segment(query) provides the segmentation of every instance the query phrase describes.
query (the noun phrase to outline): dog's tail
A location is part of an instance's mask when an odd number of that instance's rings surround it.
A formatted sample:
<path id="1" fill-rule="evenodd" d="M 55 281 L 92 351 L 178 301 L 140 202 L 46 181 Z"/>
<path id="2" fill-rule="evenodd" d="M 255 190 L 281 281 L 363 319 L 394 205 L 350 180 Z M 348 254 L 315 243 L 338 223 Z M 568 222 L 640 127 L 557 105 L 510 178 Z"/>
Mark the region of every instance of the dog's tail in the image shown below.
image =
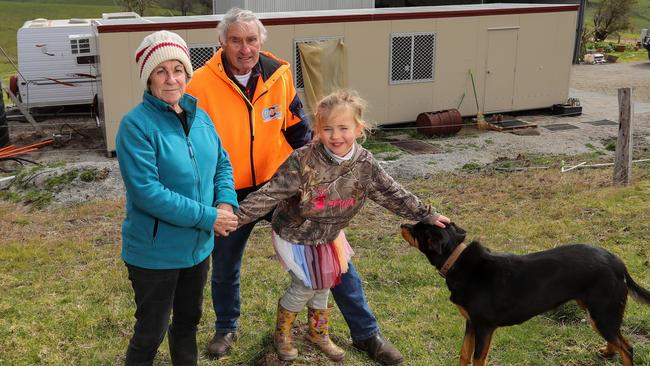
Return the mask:
<path id="1" fill-rule="evenodd" d="M 650 291 L 642 287 L 635 282 L 627 271 L 626 271 L 625 275 L 627 286 L 632 296 L 638 301 L 645 304 L 650 306 Z"/>

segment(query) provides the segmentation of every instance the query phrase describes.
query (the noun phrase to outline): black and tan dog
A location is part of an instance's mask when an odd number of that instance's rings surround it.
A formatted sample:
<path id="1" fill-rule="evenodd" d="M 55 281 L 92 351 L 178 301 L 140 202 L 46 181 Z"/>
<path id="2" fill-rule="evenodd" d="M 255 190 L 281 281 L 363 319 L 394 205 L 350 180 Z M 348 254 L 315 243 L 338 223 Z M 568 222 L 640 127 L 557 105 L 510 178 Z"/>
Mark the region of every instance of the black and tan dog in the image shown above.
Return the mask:
<path id="1" fill-rule="evenodd" d="M 466 235 L 464 230 L 452 223 L 443 229 L 428 223 L 420 222 L 415 225 L 401 225 L 402 236 L 413 246 L 419 249 L 438 270 L 445 279 L 451 293 L 450 300 L 457 305 L 466 320 L 465 335 L 460 354 L 460 366 L 470 364 L 473 355 L 473 365 L 486 366 L 492 335 L 497 327 L 519 324 L 539 314 L 554 308 L 570 300 L 574 300 L 589 313 L 592 325 L 607 342 L 607 346 L 600 350 L 602 356 L 613 357 L 618 351 L 625 366 L 633 366 L 633 349 L 620 333 L 628 292 L 641 302 L 650 305 L 650 292 L 635 283 L 621 260 L 613 254 L 601 248 L 580 244 L 563 246 L 540 252 L 524 255 L 496 254 L 475 241 L 466 246 L 464 242 Z"/>

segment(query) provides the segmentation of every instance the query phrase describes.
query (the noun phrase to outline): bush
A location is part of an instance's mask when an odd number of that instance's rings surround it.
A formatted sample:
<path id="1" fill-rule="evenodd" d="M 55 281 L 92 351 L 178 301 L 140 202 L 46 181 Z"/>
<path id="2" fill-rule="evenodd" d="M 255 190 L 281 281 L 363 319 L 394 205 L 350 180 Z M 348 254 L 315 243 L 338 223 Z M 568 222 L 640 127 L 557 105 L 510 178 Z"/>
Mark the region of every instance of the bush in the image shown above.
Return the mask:
<path id="1" fill-rule="evenodd" d="M 587 43 L 587 49 L 591 49 L 595 50 L 599 49 L 603 49 L 603 52 L 608 53 L 614 52 L 615 50 L 615 46 L 613 42 L 606 42 L 602 41 L 600 42 L 591 42 Z"/>

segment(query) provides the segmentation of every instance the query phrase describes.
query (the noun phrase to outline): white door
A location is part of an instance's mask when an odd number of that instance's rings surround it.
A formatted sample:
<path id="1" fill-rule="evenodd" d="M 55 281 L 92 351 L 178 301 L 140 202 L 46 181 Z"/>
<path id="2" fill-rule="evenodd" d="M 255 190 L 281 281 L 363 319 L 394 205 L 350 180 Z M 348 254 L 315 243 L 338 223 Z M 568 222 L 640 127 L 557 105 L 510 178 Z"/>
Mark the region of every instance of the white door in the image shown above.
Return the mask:
<path id="1" fill-rule="evenodd" d="M 512 110 L 514 95 L 514 88 L 518 34 L 518 27 L 504 28 L 488 29 L 487 36 L 487 51 L 483 113 L 491 113 Z"/>

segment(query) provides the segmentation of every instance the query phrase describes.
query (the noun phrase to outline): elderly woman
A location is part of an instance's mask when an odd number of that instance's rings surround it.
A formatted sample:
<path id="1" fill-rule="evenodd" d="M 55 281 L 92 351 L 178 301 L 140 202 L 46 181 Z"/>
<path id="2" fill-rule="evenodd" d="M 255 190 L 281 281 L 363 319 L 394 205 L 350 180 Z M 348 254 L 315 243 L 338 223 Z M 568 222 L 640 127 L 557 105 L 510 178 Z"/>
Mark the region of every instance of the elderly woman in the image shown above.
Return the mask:
<path id="1" fill-rule="evenodd" d="M 215 233 L 225 236 L 237 227 L 237 219 L 232 212 L 237 206 L 230 161 L 208 115 L 197 106 L 197 99 L 185 93 L 186 85 L 193 73 L 186 42 L 176 34 L 166 31 L 160 31 L 147 36 L 138 48 L 135 57 L 141 82 L 145 89 L 142 102 L 126 114 L 122 120 L 116 139 L 117 157 L 126 189 L 126 216 L 122 228 L 122 254 L 134 292 L 136 305 L 134 333 L 128 344 L 125 365 L 151 365 L 167 331 L 172 364 L 177 365 L 197 365 L 196 333 L 202 310 L 203 295 Z"/>

